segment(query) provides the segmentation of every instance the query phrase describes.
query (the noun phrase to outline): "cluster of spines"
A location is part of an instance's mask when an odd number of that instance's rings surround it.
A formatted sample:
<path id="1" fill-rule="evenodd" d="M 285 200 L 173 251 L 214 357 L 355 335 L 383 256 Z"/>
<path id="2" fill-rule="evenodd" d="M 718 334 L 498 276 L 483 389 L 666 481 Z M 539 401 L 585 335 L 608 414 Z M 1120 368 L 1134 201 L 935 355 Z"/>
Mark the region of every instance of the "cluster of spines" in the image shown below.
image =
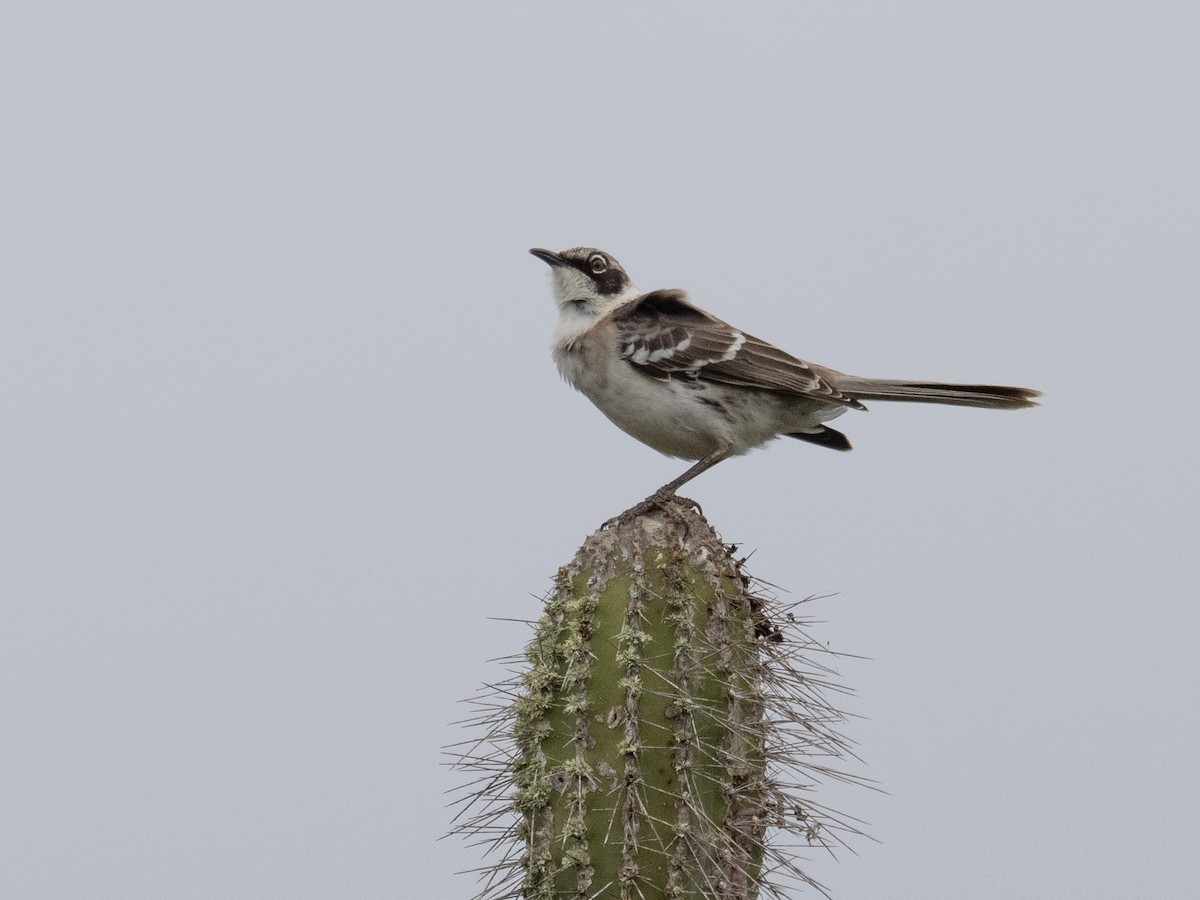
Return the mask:
<path id="1" fill-rule="evenodd" d="M 473 746 L 500 746 L 508 728 L 512 749 L 485 764 L 476 751 L 459 754 L 458 766 L 487 773 L 473 800 L 481 800 L 455 829 L 484 839 L 502 858 L 484 870 L 479 900 L 662 896 L 666 898 L 779 896 L 788 883 L 803 882 L 824 891 L 797 866 L 796 850 L 815 844 L 834 850 L 857 824 L 809 802 L 812 785 L 828 777 L 853 780 L 836 765 L 854 755 L 836 729 L 845 718 L 828 700 L 829 691 L 842 691 L 829 668 L 813 661 L 828 650 L 812 642 L 792 613 L 754 592 L 738 561 L 706 544 L 706 554 L 669 546 L 628 561 L 632 568 L 595 559 L 560 571 L 518 679 L 493 687 L 493 702 L 482 718 L 494 731 Z M 596 703 L 590 682 L 599 653 L 608 653 L 619 671 L 617 702 Z M 671 764 L 669 816 L 661 814 L 663 784 L 646 772 L 646 755 L 664 754 Z M 597 621 L 602 595 L 614 590 L 625 596 L 620 625 Z M 616 766 L 592 758 L 596 734 L 620 732 Z M 607 867 L 613 854 L 605 847 L 615 837 L 620 849 L 615 871 Z M 760 625 L 769 615 L 781 627 L 768 639 Z M 660 721 L 647 721 L 645 706 L 660 706 Z M 595 631 L 609 629 L 602 646 Z"/>

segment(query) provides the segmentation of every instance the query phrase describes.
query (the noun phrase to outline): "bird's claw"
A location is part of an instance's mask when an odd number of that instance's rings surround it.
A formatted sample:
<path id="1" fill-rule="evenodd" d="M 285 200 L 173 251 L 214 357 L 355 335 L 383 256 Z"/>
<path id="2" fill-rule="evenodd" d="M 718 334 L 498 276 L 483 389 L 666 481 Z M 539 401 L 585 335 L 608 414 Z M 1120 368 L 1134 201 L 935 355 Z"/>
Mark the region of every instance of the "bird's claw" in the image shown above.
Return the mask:
<path id="1" fill-rule="evenodd" d="M 698 514 L 703 515 L 703 511 L 697 502 L 688 498 L 679 497 L 672 491 L 661 489 L 604 523 L 604 527 L 630 522 L 653 509 L 661 509 L 670 516 L 674 511 L 671 505 L 678 502 L 694 507 Z"/>
<path id="2" fill-rule="evenodd" d="M 653 509 L 658 508 L 664 509 L 667 502 L 671 499 L 671 495 L 658 491 L 612 518 L 605 523 L 605 527 L 622 524 L 630 522 Z"/>

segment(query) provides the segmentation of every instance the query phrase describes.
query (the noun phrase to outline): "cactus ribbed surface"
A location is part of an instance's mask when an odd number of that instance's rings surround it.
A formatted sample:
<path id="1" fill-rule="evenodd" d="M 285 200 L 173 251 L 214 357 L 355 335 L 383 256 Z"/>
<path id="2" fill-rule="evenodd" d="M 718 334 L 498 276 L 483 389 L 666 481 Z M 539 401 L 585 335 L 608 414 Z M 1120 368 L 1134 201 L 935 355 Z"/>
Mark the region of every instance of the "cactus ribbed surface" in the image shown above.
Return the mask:
<path id="1" fill-rule="evenodd" d="M 514 771 L 517 808 L 524 814 L 530 860 L 524 895 L 532 900 L 571 897 L 672 898 L 746 895 L 734 886 L 754 879 L 760 866 L 764 808 L 763 703 L 757 688 L 758 653 L 750 607 L 743 599 L 739 576 L 720 543 L 666 541 L 662 532 L 678 525 L 662 518 L 642 517 L 631 523 L 595 534 L 560 574 L 528 653 L 527 693 L 518 701 L 516 736 L 520 754 Z"/>
<path id="2" fill-rule="evenodd" d="M 803 842 L 827 845 L 839 830 L 854 830 L 809 802 L 796 775 L 836 774 L 812 758 L 844 757 L 846 746 L 831 726 L 842 718 L 823 698 L 827 669 L 812 663 L 786 633 L 798 631 L 789 613 L 782 633 L 771 624 L 740 563 L 700 514 L 681 501 L 627 521 L 613 523 L 590 536 L 570 563 L 559 570 L 516 682 L 495 687 L 483 718 L 491 731 L 459 755 L 458 765 L 490 773 L 467 799 L 485 805 L 457 829 L 491 839 L 517 837 L 520 846 L 484 873 L 483 898 L 610 900 L 751 900 L 779 885 L 779 874 L 816 886 L 797 867 L 792 849 L 768 841 L 768 830 L 801 835 Z"/>

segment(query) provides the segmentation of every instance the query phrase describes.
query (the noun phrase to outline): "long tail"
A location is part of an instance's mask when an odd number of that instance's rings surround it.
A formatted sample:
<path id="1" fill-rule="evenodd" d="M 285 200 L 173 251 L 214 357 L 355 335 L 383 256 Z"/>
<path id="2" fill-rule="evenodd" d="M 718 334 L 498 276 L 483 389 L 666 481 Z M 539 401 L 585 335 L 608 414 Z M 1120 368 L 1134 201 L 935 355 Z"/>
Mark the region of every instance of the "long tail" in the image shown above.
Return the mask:
<path id="1" fill-rule="evenodd" d="M 1016 409 L 1039 405 L 1033 398 L 1041 396 L 1041 392 L 1026 388 L 991 385 L 973 385 L 849 377 L 838 381 L 836 386 L 842 393 L 859 400 L 879 400 L 942 404 L 997 409 Z"/>

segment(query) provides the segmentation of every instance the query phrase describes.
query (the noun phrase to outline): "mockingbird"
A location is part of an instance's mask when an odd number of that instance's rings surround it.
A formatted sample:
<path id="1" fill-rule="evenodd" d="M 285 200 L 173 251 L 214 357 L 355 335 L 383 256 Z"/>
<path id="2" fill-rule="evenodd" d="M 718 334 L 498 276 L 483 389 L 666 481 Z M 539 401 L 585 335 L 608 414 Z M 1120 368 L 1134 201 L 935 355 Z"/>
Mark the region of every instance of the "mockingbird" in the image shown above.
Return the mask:
<path id="1" fill-rule="evenodd" d="M 783 435 L 837 450 L 852 449 L 846 435 L 823 424 L 851 409 L 865 410 L 862 400 L 904 401 L 1002 409 L 1032 407 L 1039 391 L 1016 387 L 865 378 L 805 362 L 693 306 L 683 290 L 670 289 L 641 292 L 613 256 L 593 248 L 582 247 L 556 252 L 534 247 L 530 252 L 550 265 L 559 317 L 553 340 L 553 356 L 561 375 L 625 432 L 664 454 L 698 462 L 645 501 L 665 500 L 680 486 L 726 458 L 745 453 Z"/>

